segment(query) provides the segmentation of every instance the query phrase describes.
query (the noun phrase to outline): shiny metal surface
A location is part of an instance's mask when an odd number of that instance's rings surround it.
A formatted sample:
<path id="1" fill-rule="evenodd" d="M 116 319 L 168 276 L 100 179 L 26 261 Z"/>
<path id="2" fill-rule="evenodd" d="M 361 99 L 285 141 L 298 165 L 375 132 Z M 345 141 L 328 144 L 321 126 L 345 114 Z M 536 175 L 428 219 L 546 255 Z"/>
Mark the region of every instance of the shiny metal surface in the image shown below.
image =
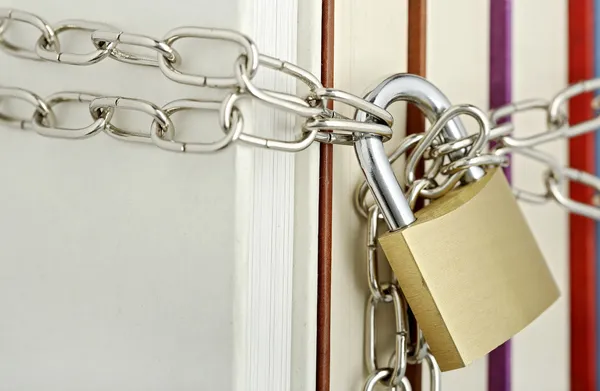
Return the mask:
<path id="1" fill-rule="evenodd" d="M 52 124 L 48 119 L 43 112 L 37 111 L 33 116 L 31 123 L 31 128 L 41 135 L 56 138 L 75 139 L 86 138 L 92 136 L 103 130 L 111 119 L 114 111 L 110 108 L 102 118 L 95 119 L 93 123 L 85 127 L 77 129 L 63 128 Z M 84 103 L 89 107 L 89 103 L 99 97 L 96 95 L 77 92 L 60 92 L 50 96 L 45 99 L 47 106 L 51 109 L 59 104 L 73 102 L 80 103 Z"/>
<path id="2" fill-rule="evenodd" d="M 430 354 L 428 345 L 425 340 L 424 336 L 421 329 L 417 327 L 417 336 L 416 341 L 412 341 L 409 345 L 407 360 L 409 364 L 413 365 L 417 365 L 422 363 L 427 355 Z"/>
<path id="3" fill-rule="evenodd" d="M 250 38 L 238 32 L 225 29 L 216 29 L 196 27 L 179 27 L 168 32 L 162 41 L 171 48 L 176 41 L 187 38 L 222 40 L 233 42 L 238 44 L 244 49 L 245 63 L 245 68 L 253 78 L 259 66 L 259 59 L 258 48 Z M 234 76 L 226 76 L 212 77 L 185 73 L 176 69 L 173 62 L 163 56 L 159 56 L 158 59 L 159 66 L 164 75 L 173 81 L 185 84 L 221 88 L 230 88 L 238 85 L 238 79 Z"/>
<path id="4" fill-rule="evenodd" d="M 387 224 L 392 231 L 406 227 L 415 221 L 414 215 L 393 172 L 386 155 L 381 138 L 374 136 L 365 136 L 356 140 L 355 147 L 356 153 L 368 184 Z"/>
<path id="5" fill-rule="evenodd" d="M 472 146 L 478 135 L 474 134 L 462 139 L 445 143 L 435 142 L 428 151 L 424 154 L 424 158 L 429 159 L 442 157 L 457 151 L 463 150 Z M 498 124 L 495 127 L 493 123 L 489 133 L 488 140 L 491 141 L 503 140 L 505 136 L 511 135 L 515 127 L 510 123 Z"/>
<path id="6" fill-rule="evenodd" d="M 546 174 L 545 181 L 547 188 L 552 199 L 569 211 L 573 213 L 593 219 L 600 220 L 600 206 L 587 204 L 573 200 L 564 194 L 560 184 L 567 182 L 574 182 L 579 183 L 594 189 L 595 194 L 600 194 L 600 178 L 588 173 L 570 168 L 562 168 L 555 171 L 550 171 Z"/>
<path id="7" fill-rule="evenodd" d="M 249 134 L 242 132 L 239 136 L 239 140 L 248 144 L 274 150 L 293 152 L 297 152 L 305 149 L 311 145 L 314 141 L 319 129 L 314 129 L 304 133 L 300 139 L 293 141 L 286 141 L 266 138 Z M 254 99 L 253 95 L 244 94 L 233 92 L 223 101 L 220 112 L 221 127 L 229 131 L 233 125 L 234 111 L 240 111 L 235 104 L 241 99 Z"/>
<path id="8" fill-rule="evenodd" d="M 437 184 L 434 179 L 428 178 L 420 178 L 411 184 L 407 191 L 405 195 L 410 207 L 414 210 L 417 202 L 424 192 L 428 189 L 432 189 L 437 187 Z"/>
<path id="9" fill-rule="evenodd" d="M 388 367 L 392 369 L 388 383 L 389 386 L 395 386 L 399 385 L 406 372 L 406 369 L 408 364 L 406 360 L 407 352 L 407 329 L 408 325 L 407 314 L 407 306 L 404 299 L 401 295 L 397 286 L 393 285 L 388 285 L 383 287 L 385 294 L 381 300 L 376 300 L 373 296 L 367 301 L 365 332 L 365 360 L 368 372 L 372 373 L 382 368 L 378 363 L 376 343 L 376 311 L 379 304 L 386 303 L 392 304 L 394 308 L 395 336 L 395 349 L 391 361 L 392 365 Z"/>
<path id="10" fill-rule="evenodd" d="M 487 154 L 471 157 L 467 157 L 456 160 L 442 167 L 440 171 L 443 175 L 451 176 L 464 171 L 472 167 L 488 167 L 493 166 L 497 167 L 500 166 L 504 167 L 508 165 L 509 161 L 508 157 Z"/>
<path id="11" fill-rule="evenodd" d="M 60 51 L 60 44 L 54 31 L 48 22 L 37 16 L 28 12 L 12 9 L 0 8 L 0 20 L 2 24 L 0 31 L 0 49 L 14 56 L 29 59 L 36 60 L 40 59 L 34 50 L 27 47 L 12 43 L 5 38 L 5 34 L 8 29 L 8 24 L 12 22 L 21 22 L 33 26 L 41 32 L 41 36 L 47 43 L 48 47 L 50 47 L 56 52 Z"/>
<path id="12" fill-rule="evenodd" d="M 165 112 L 153 103 L 138 99 L 121 97 L 100 97 L 91 101 L 89 106 L 90 112 L 95 119 L 108 118 L 109 113 L 113 110 L 122 109 L 137 111 L 147 114 L 153 118 L 153 123 L 157 123 L 160 128 L 162 137 L 170 139 L 174 137 L 174 126 L 171 120 Z M 104 130 L 108 135 L 119 140 L 137 142 L 152 142 L 150 134 L 142 131 L 136 130 L 124 129 L 117 127 L 107 120 Z"/>
<path id="13" fill-rule="evenodd" d="M 392 115 L 386 110 L 366 100 L 347 92 L 332 88 L 320 88 L 313 91 L 316 97 L 321 100 L 343 103 L 358 111 L 364 112 L 373 118 L 388 125 L 390 128 L 393 124 L 394 120 Z"/>
<path id="14" fill-rule="evenodd" d="M 401 295 L 398 287 L 394 285 L 387 285 L 383 287 L 384 296 L 378 301 L 373 295 L 367 302 L 367 321 L 365 325 L 365 360 L 368 372 L 373 372 L 381 368 L 377 360 L 377 354 L 376 339 L 377 341 L 375 315 L 378 305 L 382 303 L 392 304 L 394 308 L 395 336 L 396 336 L 395 345 L 396 349 L 394 355 L 394 373 L 392 377 L 399 380 L 404 376 L 408 363 L 406 362 L 407 346 L 407 329 L 408 325 L 407 316 L 407 307 L 403 297 Z M 396 383 L 390 385 L 398 385 L 397 381 Z"/>
<path id="15" fill-rule="evenodd" d="M 571 85 L 558 93 L 552 100 L 548 108 L 548 123 L 554 125 L 555 127 L 559 127 L 564 123 L 567 116 L 565 105 L 567 104 L 570 99 L 584 93 L 600 89 L 600 78 L 596 79 L 592 79 L 579 82 Z M 590 129 L 596 129 L 600 127 L 600 117 L 596 117 L 586 122 Z"/>
<path id="16" fill-rule="evenodd" d="M 411 224 L 414 220 L 414 216 L 395 177 L 384 150 L 381 138 L 376 136 L 362 135 L 358 139 L 355 145 L 356 154 L 366 179 L 377 203 L 389 227 L 393 231 Z M 366 96 L 365 99 L 385 109 L 395 102 L 404 101 L 415 104 L 432 123 L 450 106 L 448 99 L 430 82 L 418 76 L 406 74 L 398 74 L 388 78 Z M 452 141 L 462 138 L 468 135 L 459 119 L 455 119 L 447 124 L 442 133 L 445 140 Z M 466 181 L 476 180 L 484 175 L 484 171 L 477 167 L 473 167 L 465 175 Z M 368 121 L 369 117 L 366 113 L 358 111 L 354 119 L 361 121 Z M 459 150 L 450 156 L 457 159 L 464 156 Z"/>
<path id="17" fill-rule="evenodd" d="M 112 44 L 114 49 L 110 50 L 109 56 L 118 61 L 136 65 L 159 66 L 157 55 L 165 57 L 168 62 L 172 64 L 180 64 L 181 58 L 177 51 L 166 43 L 147 36 L 116 31 L 109 31 L 97 30 L 92 33 L 91 37 L 95 47 L 102 50 L 109 48 Z M 123 44 L 141 48 L 150 49 L 155 52 L 155 57 L 143 57 L 137 54 L 119 48 L 119 44 Z"/>
<path id="18" fill-rule="evenodd" d="M 408 156 L 405 169 L 405 180 L 410 187 L 416 179 L 416 170 L 418 162 L 422 159 L 427 149 L 430 148 L 434 140 L 440 136 L 449 123 L 460 115 L 466 115 L 470 116 L 476 120 L 479 126 L 479 133 L 473 144 L 466 154 L 455 160 L 458 161 L 466 161 L 461 159 L 476 157 L 487 144 L 490 130 L 490 126 L 486 115 L 479 109 L 474 106 L 468 105 L 457 105 L 449 108 L 443 112 L 433 124 L 424 137 L 417 145 L 412 153 Z M 438 198 L 447 193 L 460 181 L 467 171 L 459 171 L 445 178 L 444 182 L 440 184 L 433 189 L 423 189 L 421 195 L 426 198 Z M 432 176 L 427 179 L 434 179 Z"/>
<path id="19" fill-rule="evenodd" d="M 152 123 L 150 136 L 153 143 L 159 147 L 166 150 L 177 152 L 204 153 L 215 152 L 227 147 L 241 135 L 243 128 L 243 118 L 240 112 L 236 110 L 232 112 L 232 118 L 231 129 L 227 131 L 225 136 L 218 141 L 205 143 L 199 142 L 183 142 L 172 139 L 166 139 L 164 129 L 156 120 Z M 187 99 L 182 99 L 171 102 L 161 108 L 170 119 L 177 112 L 189 110 L 202 110 L 219 111 L 221 107 L 221 102 L 215 101 L 202 101 Z"/>
<path id="20" fill-rule="evenodd" d="M 51 106 L 39 96 L 29 91 L 20 88 L 0 87 L 0 101 L 8 99 L 16 99 L 30 104 L 34 109 L 32 117 L 37 113 L 44 118 L 49 127 L 53 127 L 56 123 L 56 118 Z M 31 129 L 31 118 L 20 118 L 10 114 L 11 113 L 4 113 L 0 111 L 0 124 L 11 127 L 21 129 Z"/>
<path id="21" fill-rule="evenodd" d="M 247 92 L 256 99 L 268 105 L 294 114 L 299 116 L 308 118 L 322 115 L 325 112 L 323 106 L 313 106 L 307 102 L 310 99 L 304 99 L 294 95 L 265 91 L 259 88 L 251 81 L 252 77 L 251 69 L 248 69 L 247 60 L 241 55 L 236 62 L 235 67 L 235 74 L 240 86 L 241 90 Z M 296 66 L 269 56 L 259 55 L 259 64 L 266 67 L 283 73 L 291 76 L 305 83 L 311 91 L 323 87 L 318 79 L 311 74 Z"/>
<path id="22" fill-rule="evenodd" d="M 427 364 L 429 375 L 430 391 L 441 391 L 442 388 L 441 383 L 442 378 L 442 374 L 435 358 L 430 352 L 425 356 L 424 360 Z"/>
<path id="23" fill-rule="evenodd" d="M 396 148 L 388 158 L 390 164 L 394 163 L 399 158 L 405 154 L 417 144 L 425 135 L 424 132 L 410 135 L 403 139 L 399 146 Z M 366 180 L 362 180 L 360 185 L 356 189 L 354 196 L 354 204 L 356 209 L 364 218 L 368 217 L 369 210 L 372 206 L 367 204 L 366 199 L 370 189 Z M 435 171 L 441 167 L 441 159 L 437 167 L 433 166 L 431 170 Z M 384 218 L 381 214 L 379 218 Z"/>
<path id="24" fill-rule="evenodd" d="M 379 134 L 386 140 L 391 139 L 393 117 L 385 110 L 352 94 L 334 89 L 325 89 L 318 78 L 310 72 L 294 64 L 259 53 L 257 46 L 249 37 L 238 32 L 226 29 L 195 27 L 182 27 L 171 30 L 163 40 L 122 31 L 110 25 L 82 20 L 69 20 L 57 23 L 54 27 L 43 19 L 31 13 L 12 9 L 0 9 L 0 48 L 13 55 L 52 62 L 75 65 L 90 65 L 108 58 L 135 65 L 158 66 L 164 75 L 177 82 L 199 86 L 234 89 L 233 93 L 226 97 L 221 108 L 220 125 L 227 135 L 216 143 L 181 143 L 168 137 L 158 137 L 162 131 L 154 126 L 151 137 L 149 133 L 116 128 L 102 112 L 109 113 L 108 106 L 96 110 L 92 108 L 96 121 L 90 128 L 72 132 L 63 132 L 48 125 L 49 117 L 37 118 L 37 130 L 47 136 L 56 137 L 79 138 L 88 133 L 94 134 L 100 126 L 111 136 L 129 141 L 151 142 L 167 150 L 210 153 L 238 140 L 253 146 L 291 152 L 301 151 L 316 142 L 350 145 L 355 143 L 357 133 Z M 184 61 L 173 45 L 183 38 L 204 39 L 235 42 L 243 50 L 231 67 L 231 76 L 212 77 L 182 72 L 177 68 Z M 243 121 L 236 101 L 250 98 L 279 110 L 288 111 L 301 117 L 301 131 L 296 140 L 270 139 L 243 132 Z M 253 79 L 259 67 L 268 68 L 285 74 L 307 85 L 309 94 L 301 96 L 284 92 L 272 91 L 257 86 Z M 37 39 L 34 51 L 14 45 L 5 39 L 12 22 L 21 22 L 34 26 L 41 32 Z M 75 53 L 61 50 L 59 34 L 69 30 L 79 30 L 88 32 L 94 49 L 88 53 Z M 366 123 L 347 118 L 326 107 L 328 101 L 336 101 L 365 111 L 380 119 L 382 123 Z M 120 46 L 129 45 L 154 52 L 154 56 L 142 56 Z M 18 123 L 29 127 L 30 120 L 16 119 Z M 105 96 L 105 103 L 118 98 Z M 212 103 L 199 99 L 207 104 L 212 107 Z"/>
<path id="25" fill-rule="evenodd" d="M 367 222 L 367 278 L 369 290 L 370 290 L 372 299 L 378 301 L 383 300 L 385 293 L 384 293 L 379 280 L 378 265 L 378 247 L 377 242 L 379 221 L 378 223 L 379 210 L 377 205 L 373 205 L 368 211 Z M 368 346 L 369 350 L 372 346 Z"/>
<path id="26" fill-rule="evenodd" d="M 310 118 L 304 126 L 306 130 L 310 131 L 315 129 L 319 131 L 317 141 L 327 143 L 348 145 L 355 143 L 357 133 L 367 134 L 380 136 L 383 142 L 389 141 L 393 135 L 393 131 L 388 125 L 376 123 L 362 122 L 364 123 L 346 119 L 319 118 Z"/>
<path id="27" fill-rule="evenodd" d="M 100 49 L 96 48 L 88 53 L 83 54 L 67 52 L 56 50 L 53 44 L 47 40 L 46 36 L 41 36 L 36 44 L 35 50 L 38 57 L 46 61 L 55 62 L 73 65 L 92 65 L 97 63 L 108 57 L 111 51 L 116 47 L 116 43 L 110 43 L 104 48 Z M 116 29 L 110 25 L 82 20 L 65 20 L 52 27 L 56 36 L 63 32 L 76 30 L 91 33 L 99 29 Z"/>
<path id="28" fill-rule="evenodd" d="M 509 154 L 513 155 L 513 158 L 519 158 L 519 156 L 523 156 L 541 163 L 554 172 L 559 172 L 563 169 L 553 157 L 541 151 L 527 148 L 499 147 L 492 152 L 499 156 L 505 156 Z M 550 200 L 551 196 L 547 187 L 546 187 L 544 192 L 540 193 L 533 192 L 529 190 L 519 188 L 513 185 L 512 188 L 513 193 L 517 199 L 531 203 L 538 204 L 543 204 Z"/>
<path id="29" fill-rule="evenodd" d="M 405 375 L 409 361 L 408 350 L 409 342 L 407 305 L 399 287 L 396 278 L 392 275 L 389 281 L 381 280 L 378 268 L 378 229 L 380 224 L 379 209 L 377 205 L 372 205 L 368 212 L 366 235 L 367 250 L 366 255 L 367 281 L 370 293 L 365 310 L 365 330 L 364 351 L 365 363 L 371 379 L 377 378 L 377 382 L 391 390 L 411 389 L 410 383 Z M 383 334 L 378 329 L 376 312 L 378 307 L 385 304 L 393 305 L 393 335 Z M 379 342 L 384 343 L 388 346 L 394 346 L 394 350 L 387 361 L 387 365 L 382 365 L 381 357 L 378 357 L 377 344 L 376 340 L 383 335 L 387 336 L 388 340 Z M 388 375 L 383 376 L 382 370 Z M 387 265 L 383 261 L 380 265 Z"/>
<path id="30" fill-rule="evenodd" d="M 372 373 L 369 377 L 368 377 L 362 391 L 373 391 L 382 390 L 382 388 L 377 387 L 385 383 L 387 378 L 391 377 L 391 371 L 389 368 L 385 368 Z M 386 387 L 390 391 L 412 391 L 412 387 L 407 377 L 403 377 L 399 385 L 392 387 Z"/>
<path id="31" fill-rule="evenodd" d="M 308 120 L 305 125 L 305 129 L 309 130 L 316 129 L 320 130 L 316 138 L 317 142 L 344 145 L 352 145 L 356 142 L 356 133 L 363 133 L 377 135 L 381 136 L 383 142 L 389 141 L 393 134 L 391 127 L 393 124 L 393 118 L 391 114 L 385 110 L 367 101 L 352 94 L 332 88 L 319 88 L 313 90 L 306 99 L 309 103 L 313 100 L 319 103 L 319 107 L 327 108 L 329 102 L 334 102 L 346 104 L 356 110 L 364 111 L 373 117 L 378 122 L 361 122 L 344 117 L 332 111 L 330 116 L 324 115 L 318 117 L 314 117 Z"/>

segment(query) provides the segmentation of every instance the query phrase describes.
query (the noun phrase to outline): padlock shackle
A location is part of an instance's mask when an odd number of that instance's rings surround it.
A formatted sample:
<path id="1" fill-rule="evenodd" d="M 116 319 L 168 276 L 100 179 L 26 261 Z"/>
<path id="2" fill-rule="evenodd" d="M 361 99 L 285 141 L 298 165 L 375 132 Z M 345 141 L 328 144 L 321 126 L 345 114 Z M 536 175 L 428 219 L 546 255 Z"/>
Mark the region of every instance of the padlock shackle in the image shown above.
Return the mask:
<path id="1" fill-rule="evenodd" d="M 406 227 L 415 221 L 414 215 L 397 181 L 384 149 L 381 137 L 362 133 L 356 133 L 355 151 L 367 182 L 390 230 L 394 231 Z M 420 109 L 430 122 L 434 123 L 442 113 L 451 106 L 450 101 L 437 87 L 427 80 L 419 76 L 410 74 L 396 74 L 386 79 L 373 90 L 365 96 L 365 99 L 386 110 L 393 102 L 404 101 L 414 104 Z M 464 137 L 468 134 L 460 118 L 455 118 L 447 123 L 442 133 L 445 142 L 453 141 Z M 463 178 L 463 182 L 470 182 L 481 178 L 485 173 L 479 166 L 468 169 Z M 369 120 L 367 112 L 357 111 L 355 119 L 361 121 Z M 457 159 L 463 156 L 462 150 L 450 155 L 450 159 Z"/>

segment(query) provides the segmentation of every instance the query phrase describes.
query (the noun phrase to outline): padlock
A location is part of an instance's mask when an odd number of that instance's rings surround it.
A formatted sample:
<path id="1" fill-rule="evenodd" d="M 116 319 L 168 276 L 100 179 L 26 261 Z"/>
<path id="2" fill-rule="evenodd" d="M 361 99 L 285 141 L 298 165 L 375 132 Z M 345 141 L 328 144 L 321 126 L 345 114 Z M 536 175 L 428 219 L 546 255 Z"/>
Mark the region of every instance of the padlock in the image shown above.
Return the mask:
<path id="1" fill-rule="evenodd" d="M 519 332 L 533 321 L 559 298 L 559 290 L 501 169 L 490 169 L 487 173 L 478 167 L 471 168 L 463 183 L 414 214 L 405 198 L 392 170 L 379 137 L 370 135 L 357 135 L 356 153 L 370 188 L 390 229 L 388 233 L 379 238 L 379 242 L 390 263 L 410 307 L 441 370 L 446 371 L 463 367 L 487 354 Z M 388 78 L 364 98 L 386 109 L 394 101 L 403 100 L 416 104 L 432 123 L 451 106 L 448 99 L 427 80 L 414 75 L 400 74 Z M 445 142 L 466 136 L 466 132 L 458 117 L 448 122 L 442 133 Z M 356 120 L 369 120 L 367 113 L 357 112 Z"/>

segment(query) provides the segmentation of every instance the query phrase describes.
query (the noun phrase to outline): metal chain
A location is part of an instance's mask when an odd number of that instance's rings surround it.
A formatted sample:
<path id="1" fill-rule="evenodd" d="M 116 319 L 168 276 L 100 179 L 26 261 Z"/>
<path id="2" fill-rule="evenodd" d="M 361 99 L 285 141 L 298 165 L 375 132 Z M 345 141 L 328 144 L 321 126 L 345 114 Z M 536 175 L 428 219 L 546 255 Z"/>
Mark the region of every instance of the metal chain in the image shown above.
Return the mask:
<path id="1" fill-rule="evenodd" d="M 384 384 L 391 390 L 411 391 L 412 389 L 408 380 L 405 376 L 408 363 L 408 333 L 407 304 L 396 282 L 384 282 L 380 281 L 378 269 L 378 252 L 377 245 L 379 208 L 374 204 L 369 210 L 367 222 L 367 281 L 370 291 L 365 313 L 365 363 L 369 375 L 364 387 L 365 391 L 373 390 L 377 384 Z M 377 328 L 376 317 L 377 308 L 383 304 L 391 304 L 394 311 L 395 340 L 393 345 L 395 349 L 387 365 L 380 365 L 376 347 L 376 332 Z"/>
<path id="2" fill-rule="evenodd" d="M 367 219 L 367 282 L 370 292 L 365 313 L 365 360 L 369 374 L 364 387 L 365 391 L 372 391 L 378 383 L 392 390 L 410 390 L 410 384 L 405 377 L 407 366 L 427 362 L 430 376 L 431 389 L 437 391 L 441 389 L 441 372 L 434 357 L 431 353 L 420 329 L 416 329 L 417 341 L 409 341 L 410 336 L 407 318 L 408 307 L 395 277 L 389 282 L 383 282 L 379 279 L 377 237 L 381 218 L 378 205 L 366 205 L 366 196 L 369 191 L 366 182 L 362 182 L 356 191 L 355 204 L 358 210 L 364 212 Z M 399 182 L 403 185 L 409 205 L 413 208 L 419 198 L 431 199 L 440 197 L 450 191 L 470 166 L 495 166 L 507 163 L 504 155 L 486 154 L 482 152 L 489 140 L 490 128 L 489 121 L 479 109 L 468 105 L 451 106 L 443 113 L 427 132 L 407 136 L 389 158 L 392 163 L 412 149 L 407 158 L 405 177 Z M 431 158 L 431 150 L 437 142 L 440 133 L 447 123 L 458 115 L 469 115 L 476 119 L 480 126 L 478 135 L 469 138 L 468 150 L 464 158 L 451 162 L 446 162 L 448 153 Z M 375 338 L 377 326 L 375 321 L 376 309 L 380 303 L 392 303 L 394 310 L 395 350 L 386 367 L 378 364 Z M 417 179 L 415 173 L 417 165 L 427 153 L 432 163 L 423 177 Z M 440 186 L 437 181 L 440 177 L 445 177 Z"/>
<path id="3" fill-rule="evenodd" d="M 137 65 L 158 67 L 166 77 L 178 83 L 232 90 L 222 102 L 193 99 L 180 99 L 160 107 L 140 99 L 75 92 L 61 92 L 44 99 L 32 92 L 13 87 L 0 87 L 0 100 L 13 99 L 25 100 L 34 107 L 30 118 L 18 118 L 9 113 L 0 112 L 0 124 L 27 129 L 33 129 L 43 136 L 66 138 L 83 138 L 102 132 L 121 140 L 150 143 L 168 151 L 200 153 L 215 152 L 227 147 L 237 140 L 254 146 L 290 152 L 301 151 L 315 142 L 338 144 L 353 144 L 356 134 L 367 133 L 381 136 L 385 142 L 391 138 L 393 118 L 389 112 L 350 93 L 323 87 L 318 77 L 298 66 L 260 53 L 255 43 L 248 37 L 238 32 L 225 29 L 193 27 L 181 27 L 170 31 L 161 39 L 124 32 L 110 25 L 82 20 L 68 20 L 53 24 L 36 15 L 21 10 L 0 8 L 0 49 L 11 55 L 27 59 L 82 66 L 92 65 L 107 59 Z M 176 41 L 189 38 L 228 41 L 238 44 L 241 53 L 232 65 L 232 76 L 209 76 L 186 73 L 178 69 L 183 60 L 181 55 L 173 46 Z M 239 104 L 240 100 L 253 100 L 296 115 L 301 121 L 302 132 L 295 141 L 270 139 L 244 132 L 244 123 Z M 170 116 L 182 110 L 210 110 L 219 112 L 219 125 L 224 134 L 221 140 L 214 142 L 185 143 L 174 138 L 177 133 Z M 305 97 L 262 89 L 253 83 L 253 78 L 261 66 L 285 74 L 304 83 L 309 89 Z M 53 105 L 69 101 L 87 103 L 94 123 L 83 129 L 57 129 Z M 148 114 L 154 119 L 150 131 L 116 128 L 110 120 L 117 109 L 137 110 Z M 62 49 L 60 34 L 70 29 L 88 33 L 90 37 L 90 51 L 86 53 L 75 53 Z M 34 27 L 40 31 L 40 36 L 28 47 L 11 42 L 7 37 L 14 23 L 23 23 Z M 327 108 L 329 101 L 335 101 L 369 113 L 372 120 L 368 122 L 356 121 Z M 123 49 L 120 45 L 128 45 L 151 51 L 154 55 L 145 57 Z"/>
<path id="4" fill-rule="evenodd" d="M 104 133 L 119 140 L 152 144 L 168 152 L 210 153 L 226 148 L 238 141 L 254 146 L 296 153 L 317 142 L 346 145 L 353 145 L 358 134 L 371 134 L 387 142 L 392 136 L 393 117 L 390 113 L 368 101 L 344 91 L 324 87 L 317 76 L 298 66 L 260 53 L 257 46 L 249 37 L 233 30 L 195 27 L 181 27 L 170 31 L 161 39 L 125 32 L 107 24 L 78 20 L 68 20 L 53 24 L 33 14 L 21 10 L 0 8 L 0 49 L 10 55 L 27 59 L 79 66 L 88 66 L 109 59 L 124 63 L 158 68 L 170 81 L 189 85 L 230 90 L 224 100 L 179 99 L 160 106 L 142 99 L 80 92 L 59 92 L 45 98 L 21 88 L 0 86 L 0 102 L 14 99 L 26 102 L 33 108 L 30 116 L 24 117 L 0 109 L 0 124 L 36 132 L 47 137 L 81 139 Z M 543 193 L 514 188 L 515 197 L 527 202 L 542 203 L 553 200 L 573 212 L 600 220 L 600 205 L 579 203 L 564 195 L 561 190 L 568 181 L 580 182 L 600 193 L 600 179 L 590 174 L 562 166 L 551 156 L 536 149 L 538 145 L 561 139 L 569 139 L 597 129 L 600 125 L 600 117 L 570 126 L 565 107 L 570 99 L 584 92 L 600 89 L 600 78 L 570 85 L 550 101 L 530 100 L 503 106 L 487 115 L 475 107 L 467 105 L 451 106 L 425 132 L 406 137 L 389 157 L 391 162 L 407 154 L 406 166 L 399 180 L 412 209 L 420 198 L 427 200 L 439 198 L 453 189 L 469 167 L 480 166 L 487 167 L 508 165 L 508 154 L 527 157 L 543 163 L 548 167 L 542 179 L 545 189 Z M 380 384 L 394 391 L 411 391 L 411 385 L 405 377 L 407 366 L 427 362 L 433 391 L 441 388 L 440 370 L 420 330 L 416 330 L 417 339 L 411 342 L 407 319 L 407 303 L 394 276 L 390 281 L 379 280 L 377 234 L 382 220 L 378 206 L 367 203 L 368 187 L 364 181 L 358 186 L 355 196 L 356 209 L 367 219 L 367 281 L 370 291 L 365 314 L 365 361 L 369 374 L 363 390 L 370 391 Z M 211 76 L 187 73 L 179 70 L 184 58 L 172 45 L 182 39 L 205 39 L 234 42 L 241 51 L 232 64 L 230 75 Z M 247 133 L 239 101 L 251 100 L 295 115 L 300 122 L 301 134 L 294 140 L 271 139 Z M 222 139 L 210 142 L 182 142 L 173 118 L 176 113 L 189 110 L 218 111 Z M 384 365 L 378 358 L 376 347 L 376 309 L 389 303 L 394 310 L 395 351 Z M 306 86 L 306 94 L 298 95 L 263 89 L 254 83 L 254 78 L 260 68 L 267 68 L 294 78 Z M 522 138 L 516 137 L 514 124 L 507 120 L 519 113 L 533 110 L 542 111 L 546 115 L 547 129 L 533 136 Z M 439 135 L 448 122 L 458 115 L 469 115 L 479 123 L 479 133 L 451 142 L 444 142 Z M 53 111 L 58 104 L 83 103 L 90 116 L 90 125 L 77 129 L 61 127 L 62 120 Z M 149 129 L 116 127 L 113 118 L 118 110 L 132 110 L 148 114 L 153 121 Z M 76 53 L 63 49 L 60 35 L 71 29 L 89 34 L 90 48 L 87 53 Z M 28 47 L 9 41 L 12 24 L 21 23 L 35 27 L 41 34 Z M 346 105 L 368 114 L 368 122 L 357 121 L 328 108 L 331 101 Z M 151 55 L 143 56 L 124 49 L 124 44 L 148 51 Z M 449 154 L 463 150 L 464 158 L 450 162 Z M 417 178 L 416 169 L 422 161 L 426 167 L 425 174 Z M 488 152 L 483 151 L 492 140 L 495 144 Z M 593 107 L 600 106 L 600 100 L 593 100 Z"/>
<path id="5" fill-rule="evenodd" d="M 414 179 L 418 163 L 424 161 L 429 167 L 424 177 L 432 182 L 419 195 L 428 199 L 440 197 L 439 192 L 432 197 L 430 189 L 441 189 L 435 179 L 440 173 L 446 177 L 462 173 L 465 169 L 474 165 L 483 166 L 505 166 L 509 164 L 508 154 L 527 158 L 542 163 L 546 169 L 540 180 L 544 187 L 544 192 L 534 192 L 513 186 L 513 193 L 517 199 L 529 203 L 542 204 L 552 200 L 571 212 L 600 221 L 600 204 L 598 200 L 600 193 L 600 177 L 569 167 L 562 166 L 553 156 L 536 148 L 547 143 L 568 139 L 595 131 L 600 127 L 600 116 L 574 125 L 570 125 L 565 107 L 571 99 L 580 94 L 600 89 L 600 79 L 593 79 L 574 84 L 559 92 L 551 101 L 537 100 L 527 100 L 506 105 L 492 111 L 488 117 L 492 127 L 484 141 L 481 133 L 446 143 L 435 138 L 435 134 L 443 127 L 453 112 L 460 111 L 459 106 L 454 106 L 449 109 L 425 132 L 412 135 L 405 138 L 399 147 L 389 155 L 389 160 L 393 162 L 420 143 L 422 148 L 408 155 L 404 182 L 399 178 L 405 187 L 409 187 Z M 547 129 L 528 137 L 515 137 L 515 125 L 507 120 L 516 115 L 540 110 L 546 117 Z M 587 204 L 574 200 L 563 194 L 568 182 L 575 182 L 592 188 L 597 196 Z M 483 141 L 495 144 L 488 153 L 447 163 L 444 159 L 450 154 L 460 150 L 470 150 L 475 145 Z M 355 195 L 355 207 L 362 216 L 367 217 L 370 206 L 367 200 L 369 190 L 366 182 L 362 180 Z M 600 98 L 592 100 L 592 109 L 599 105 Z M 428 142 L 421 142 L 426 136 L 430 137 Z M 450 186 L 442 195 L 454 187 Z"/>

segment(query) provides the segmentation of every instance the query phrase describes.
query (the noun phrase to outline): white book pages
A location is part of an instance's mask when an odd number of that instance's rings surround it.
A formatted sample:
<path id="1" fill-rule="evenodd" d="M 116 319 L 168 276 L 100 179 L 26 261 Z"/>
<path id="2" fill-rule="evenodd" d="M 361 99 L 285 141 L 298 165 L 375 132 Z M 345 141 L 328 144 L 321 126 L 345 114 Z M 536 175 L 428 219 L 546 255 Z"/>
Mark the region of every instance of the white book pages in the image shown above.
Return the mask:
<path id="1" fill-rule="evenodd" d="M 248 167 L 254 167 L 250 178 L 239 176 L 238 209 L 238 232 L 248 247 L 240 250 L 237 272 L 240 279 L 245 280 L 246 289 L 239 289 L 235 309 L 241 315 L 235 334 L 244 348 L 235 353 L 242 372 L 236 379 L 236 390 L 282 390 L 313 391 L 315 386 L 316 362 L 316 306 L 318 206 L 318 144 L 300 153 L 290 153 L 250 148 L 238 149 L 237 172 L 244 173 Z M 240 7 L 241 27 L 247 34 L 255 39 L 262 53 L 302 66 L 316 75 L 320 75 L 320 7 L 314 2 L 302 2 L 301 6 L 297 0 L 262 0 L 242 2 Z M 293 115 L 255 102 L 252 113 L 250 126 L 253 132 L 265 137 L 289 140 L 297 138 L 301 131 Z M 280 72 L 261 70 L 255 78 L 256 84 L 267 89 L 293 94 L 299 91 L 306 93 L 304 86 Z"/>

